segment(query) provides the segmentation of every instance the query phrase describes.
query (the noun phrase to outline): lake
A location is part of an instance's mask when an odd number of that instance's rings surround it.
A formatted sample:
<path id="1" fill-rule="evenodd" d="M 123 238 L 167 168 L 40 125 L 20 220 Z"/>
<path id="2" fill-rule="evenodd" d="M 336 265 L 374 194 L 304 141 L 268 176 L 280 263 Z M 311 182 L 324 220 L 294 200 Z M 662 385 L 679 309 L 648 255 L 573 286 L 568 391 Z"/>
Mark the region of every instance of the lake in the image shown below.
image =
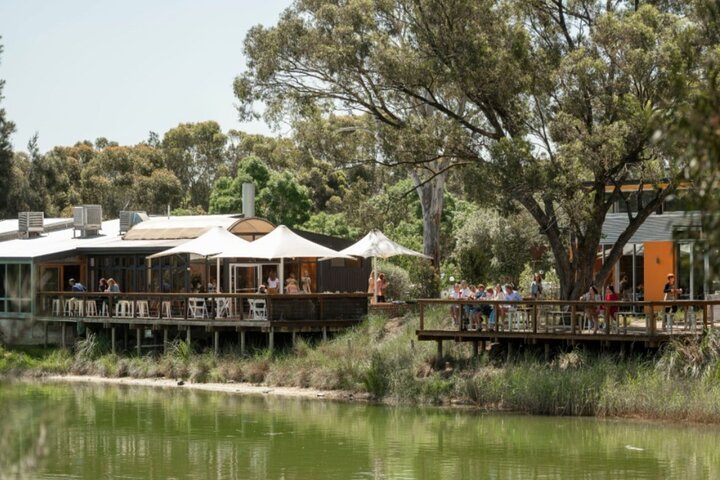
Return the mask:
<path id="1" fill-rule="evenodd" d="M 720 427 L 685 426 L 618 420 L 573 419 L 485 413 L 461 409 L 391 407 L 184 390 L 88 384 L 0 382 L 0 478 L 148 478 L 207 479 L 222 478 L 289 479 L 546 479 L 590 478 L 597 479 L 720 478 Z"/>

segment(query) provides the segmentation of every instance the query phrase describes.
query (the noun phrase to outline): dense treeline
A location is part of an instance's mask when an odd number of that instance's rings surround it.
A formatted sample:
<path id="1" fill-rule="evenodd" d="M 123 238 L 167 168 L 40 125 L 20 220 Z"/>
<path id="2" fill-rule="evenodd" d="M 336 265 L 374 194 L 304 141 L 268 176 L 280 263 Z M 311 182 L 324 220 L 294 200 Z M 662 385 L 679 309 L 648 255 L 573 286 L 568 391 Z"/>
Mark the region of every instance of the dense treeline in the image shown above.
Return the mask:
<path id="1" fill-rule="evenodd" d="M 585 0 L 572 1 L 468 0 L 309 1 L 295 0 L 273 27 L 254 27 L 244 40 L 247 68 L 233 83 L 241 118 L 259 118 L 254 106 L 262 105 L 266 121 L 291 123 L 293 136 L 282 139 L 223 130 L 213 121 L 181 125 L 136 146 L 119 146 L 105 139 L 39 152 L 31 139 L 27 153 L 13 153 L 7 139 L 14 128 L 0 109 L 0 213 L 6 218 L 23 209 L 43 210 L 49 215 L 65 214 L 74 203 L 101 203 L 109 217 L 125 207 L 163 213 L 169 204 L 177 213 L 239 211 L 241 183 L 251 180 L 257 185 L 257 212 L 271 221 L 354 238 L 374 227 L 431 256 L 443 272 L 476 280 L 517 279 L 521 271 L 544 264 L 543 251 L 551 254 L 563 298 L 576 298 L 591 284 L 604 285 L 628 241 L 646 219 L 692 175 L 707 210 L 716 209 L 718 116 L 718 29 L 720 10 L 715 1 Z M 596 269 L 604 219 L 615 203 L 627 206 L 629 224 Z M 652 187 L 627 192 L 622 184 L 639 181 Z"/>
<path id="2" fill-rule="evenodd" d="M 324 129 L 308 122 L 296 125 L 294 137 L 280 138 L 232 131 L 224 133 L 216 122 L 182 124 L 161 136 L 151 133 L 148 140 L 133 146 L 122 146 L 105 138 L 79 142 L 70 147 L 56 147 L 45 153 L 38 151 L 36 137 L 30 140 L 27 152 L 15 152 L 10 164 L 8 203 L 5 209 L 5 218 L 13 218 L 20 210 L 44 211 L 48 217 L 71 216 L 73 206 L 86 203 L 101 204 L 106 217 L 114 219 L 122 209 L 141 210 L 156 214 L 164 214 L 169 206 L 174 214 L 237 213 L 242 211 L 241 184 L 249 181 L 256 185 L 256 214 L 277 223 L 356 240 L 372 228 L 380 228 L 410 247 L 421 250 L 422 224 L 419 201 L 409 178 L 383 166 L 357 161 L 358 157 L 373 150 L 372 138 L 346 134 L 341 131 L 347 120 L 338 119 Z M 483 209 L 459 195 L 447 194 L 441 222 L 445 270 L 458 278 L 463 275 L 473 279 L 518 279 L 530 258 L 529 252 L 518 254 L 515 247 L 541 243 L 541 239 L 526 216 L 517 215 L 515 222 L 505 223 L 493 209 Z M 416 259 L 397 259 L 410 273 L 409 282 L 427 281 L 428 290 L 416 293 L 432 294 L 438 280 Z M 462 192 L 457 179 L 449 184 Z M 514 242 L 510 251 L 507 242 Z"/>

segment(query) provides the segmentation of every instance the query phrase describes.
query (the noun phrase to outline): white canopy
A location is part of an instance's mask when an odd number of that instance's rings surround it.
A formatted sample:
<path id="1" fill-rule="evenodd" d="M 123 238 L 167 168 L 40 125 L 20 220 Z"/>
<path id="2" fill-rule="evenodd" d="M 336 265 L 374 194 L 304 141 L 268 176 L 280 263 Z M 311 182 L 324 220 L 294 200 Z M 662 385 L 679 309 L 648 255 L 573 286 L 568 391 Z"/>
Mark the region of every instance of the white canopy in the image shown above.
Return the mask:
<path id="1" fill-rule="evenodd" d="M 250 243 L 229 232 L 224 228 L 220 226 L 214 226 L 198 237 L 170 249 L 146 257 L 151 259 L 176 254 L 193 254 L 205 257 L 213 255 L 232 249 L 237 250 L 249 247 Z"/>
<path id="2" fill-rule="evenodd" d="M 407 248 L 391 240 L 378 230 L 374 229 L 359 241 L 339 252 L 348 255 L 364 257 L 378 257 L 384 259 L 398 255 L 408 255 L 427 258 L 431 257 Z"/>
<path id="3" fill-rule="evenodd" d="M 213 258 L 247 258 L 274 259 L 304 257 L 351 258 L 350 255 L 341 253 L 308 240 L 295 233 L 284 225 L 280 225 L 266 235 L 250 243 L 247 246 L 225 249 Z"/>
<path id="4" fill-rule="evenodd" d="M 348 255 L 341 253 L 308 240 L 293 232 L 284 225 L 280 225 L 266 235 L 250 243 L 247 247 L 227 249 L 213 258 L 246 258 L 269 259 L 280 259 L 279 267 L 280 293 L 284 292 L 284 265 L 281 259 L 290 258 L 324 257 L 329 258 L 353 258 Z"/>
<path id="5" fill-rule="evenodd" d="M 407 248 L 391 240 L 380 231 L 374 228 L 364 237 L 352 245 L 340 251 L 340 253 L 355 256 L 373 258 L 373 285 L 377 285 L 377 275 L 376 258 L 380 257 L 384 259 L 399 255 L 407 255 L 426 258 L 431 258 L 431 257 Z M 373 302 L 377 302 L 377 289 L 373 286 Z"/>

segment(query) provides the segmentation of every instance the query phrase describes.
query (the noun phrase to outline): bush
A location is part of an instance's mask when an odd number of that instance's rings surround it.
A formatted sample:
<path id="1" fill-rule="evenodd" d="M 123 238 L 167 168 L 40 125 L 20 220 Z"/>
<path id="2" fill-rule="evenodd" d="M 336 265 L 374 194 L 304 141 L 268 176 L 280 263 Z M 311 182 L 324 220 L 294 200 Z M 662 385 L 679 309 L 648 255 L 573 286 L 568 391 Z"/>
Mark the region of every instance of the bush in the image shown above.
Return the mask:
<path id="1" fill-rule="evenodd" d="M 385 295 L 387 300 L 402 300 L 410 298 L 411 285 L 409 273 L 402 268 L 392 264 L 383 262 L 382 264 L 378 264 L 378 271 L 384 273 L 388 284 Z"/>
<path id="2" fill-rule="evenodd" d="M 373 352 L 370 363 L 363 376 L 363 384 L 367 392 L 371 394 L 377 399 L 382 399 L 388 393 L 390 385 L 389 377 L 390 371 L 389 366 L 383 357 L 379 352 Z"/>
<path id="3" fill-rule="evenodd" d="M 411 282 L 410 289 L 410 294 L 411 298 L 438 298 L 440 294 L 440 278 L 438 272 L 429 260 L 417 259 L 417 261 L 412 263 L 408 271 Z"/>

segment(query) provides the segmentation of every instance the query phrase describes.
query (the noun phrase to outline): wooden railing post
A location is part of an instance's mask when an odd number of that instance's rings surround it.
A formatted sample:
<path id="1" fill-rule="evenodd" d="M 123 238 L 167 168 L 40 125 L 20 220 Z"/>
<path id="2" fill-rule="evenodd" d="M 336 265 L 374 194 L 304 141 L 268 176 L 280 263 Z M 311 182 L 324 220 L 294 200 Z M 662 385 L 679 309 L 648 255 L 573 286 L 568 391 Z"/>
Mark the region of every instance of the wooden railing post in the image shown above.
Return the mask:
<path id="1" fill-rule="evenodd" d="M 533 311 L 532 330 L 535 335 L 537 333 L 538 321 L 538 305 L 537 303 L 533 303 Z"/>
<path id="2" fill-rule="evenodd" d="M 420 319 L 419 317 L 419 330 L 422 331 L 424 330 L 424 309 L 425 305 L 423 301 L 421 299 L 419 302 L 420 311 L 419 312 Z"/>
<path id="3" fill-rule="evenodd" d="M 576 335 L 576 305 L 573 303 L 571 306 L 571 331 L 572 335 Z"/>

